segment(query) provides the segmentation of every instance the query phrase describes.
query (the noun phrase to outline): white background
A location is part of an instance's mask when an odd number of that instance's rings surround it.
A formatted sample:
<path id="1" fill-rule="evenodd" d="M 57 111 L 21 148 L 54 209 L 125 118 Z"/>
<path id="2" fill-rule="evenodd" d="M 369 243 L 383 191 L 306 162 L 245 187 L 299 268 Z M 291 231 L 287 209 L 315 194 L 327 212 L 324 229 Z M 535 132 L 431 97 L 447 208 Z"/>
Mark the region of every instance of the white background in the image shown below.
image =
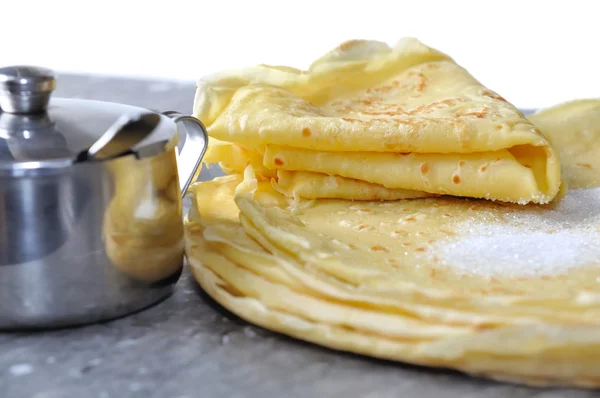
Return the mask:
<path id="1" fill-rule="evenodd" d="M 42 1 L 0 0 L 0 65 L 35 64 L 67 71 L 192 80 L 218 70 L 260 63 L 279 64 L 304 68 L 314 59 L 343 41 L 350 39 L 375 39 L 393 44 L 403 36 L 412 36 L 450 55 L 486 85 L 521 107 L 541 107 L 576 98 L 600 96 L 600 10 L 595 1 L 418 1 L 329 1 L 203 0 L 137 1 L 119 0 L 72 1 L 48 0 Z"/>

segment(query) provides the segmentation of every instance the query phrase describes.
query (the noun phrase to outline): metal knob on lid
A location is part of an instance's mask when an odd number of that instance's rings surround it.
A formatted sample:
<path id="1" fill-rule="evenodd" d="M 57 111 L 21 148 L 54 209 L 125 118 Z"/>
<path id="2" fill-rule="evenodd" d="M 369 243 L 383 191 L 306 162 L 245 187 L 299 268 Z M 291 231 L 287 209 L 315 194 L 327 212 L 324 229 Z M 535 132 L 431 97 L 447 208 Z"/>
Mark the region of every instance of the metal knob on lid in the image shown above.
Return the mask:
<path id="1" fill-rule="evenodd" d="M 49 102 L 50 96 L 56 85 L 55 76 L 52 70 L 44 68 L 28 66 L 13 66 L 9 67 L 0 68 L 0 109 L 5 113 L 28 114 L 40 113 L 45 112 Z"/>

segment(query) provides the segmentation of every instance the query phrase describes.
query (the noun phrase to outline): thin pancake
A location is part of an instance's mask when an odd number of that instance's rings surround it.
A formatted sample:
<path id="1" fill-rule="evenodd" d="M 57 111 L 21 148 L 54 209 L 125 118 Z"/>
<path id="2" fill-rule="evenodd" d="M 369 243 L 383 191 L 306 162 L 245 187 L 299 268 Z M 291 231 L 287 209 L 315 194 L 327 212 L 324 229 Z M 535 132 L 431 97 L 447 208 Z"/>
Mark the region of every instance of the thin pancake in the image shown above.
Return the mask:
<path id="1" fill-rule="evenodd" d="M 199 81 L 194 113 L 204 120 L 212 137 L 252 151 L 264 159 L 261 167 L 270 170 L 299 171 L 338 176 L 390 188 L 524 203 L 548 203 L 557 195 L 560 185 L 560 166 L 554 150 L 540 131 L 513 106 L 485 87 L 449 57 L 413 39 L 406 39 L 393 49 L 380 42 L 359 41 L 346 44 L 315 62 L 307 73 L 289 68 L 263 66 L 208 77 Z M 308 197 L 324 197 L 313 191 Z M 520 181 L 517 190 L 513 181 Z"/>

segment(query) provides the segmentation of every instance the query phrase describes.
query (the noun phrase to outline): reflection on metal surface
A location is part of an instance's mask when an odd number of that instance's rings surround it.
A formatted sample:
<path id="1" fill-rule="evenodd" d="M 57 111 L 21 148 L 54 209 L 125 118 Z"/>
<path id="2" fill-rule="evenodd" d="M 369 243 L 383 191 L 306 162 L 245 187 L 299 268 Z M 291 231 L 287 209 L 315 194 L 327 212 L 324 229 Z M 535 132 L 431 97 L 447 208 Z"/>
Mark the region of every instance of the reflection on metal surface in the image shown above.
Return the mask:
<path id="1" fill-rule="evenodd" d="M 28 174 L 19 178 L 0 176 L 0 292 L 0 329 L 59 326 L 79 324 L 117 317 L 145 307 L 168 295 L 172 290 L 172 284 L 157 286 L 141 283 L 115 269 L 105 251 L 101 226 L 105 212 L 115 195 L 111 176 L 104 163 L 83 163 L 69 169 L 68 173 L 63 169 L 50 170 L 44 169 L 29 170 Z"/>
<path id="2" fill-rule="evenodd" d="M 0 148 L 0 161 L 10 161 L 23 162 L 41 160 L 62 158 L 70 155 L 67 141 L 63 134 L 55 128 L 55 124 L 47 114 L 21 115 L 17 115 L 0 112 L 0 146 L 6 148 L 3 152 Z"/>
<path id="3" fill-rule="evenodd" d="M 176 154 L 174 149 L 160 155 L 144 159 L 136 159 L 133 155 L 118 159 L 110 163 L 110 170 L 115 183 L 115 193 L 104 218 L 104 235 L 107 254 L 112 263 L 118 270 L 139 281 L 153 283 L 165 278 L 176 272 L 182 267 L 183 255 L 183 244 L 182 204 L 180 193 Z"/>
<path id="4" fill-rule="evenodd" d="M 151 135 L 160 123 L 160 117 L 157 113 L 145 112 L 143 113 L 125 114 L 115 121 L 105 133 L 101 135 L 99 139 L 77 157 L 79 161 L 93 160 L 97 161 L 102 160 L 106 160 L 121 156 L 132 152 L 134 147 Z"/>
<path id="5" fill-rule="evenodd" d="M 90 194 L 87 179 L 77 173 L 61 174 L 55 175 L 49 175 L 37 177 L 23 177 L 19 179 L 0 180 L 0 218 L 3 222 L 3 232 L 0 236 L 0 266 L 21 264 L 42 259 L 58 249 L 68 241 L 70 236 L 77 227 L 77 221 L 82 214 L 84 202 L 88 201 Z"/>
<path id="6" fill-rule="evenodd" d="M 201 159 L 206 149 L 208 137 L 205 128 L 199 120 L 189 116 L 183 116 L 175 112 L 166 112 L 175 122 L 188 123 L 185 136 L 186 144 L 178 159 L 176 149 L 176 140 L 170 145 L 170 150 L 148 158 L 129 156 L 120 158 L 110 163 L 109 168 L 115 183 L 115 193 L 107 211 L 104 223 L 104 231 L 106 246 L 106 252 L 113 265 L 122 272 L 142 282 L 153 283 L 165 278 L 182 268 L 184 250 L 182 212 L 182 197 L 190 183 L 199 173 Z"/>

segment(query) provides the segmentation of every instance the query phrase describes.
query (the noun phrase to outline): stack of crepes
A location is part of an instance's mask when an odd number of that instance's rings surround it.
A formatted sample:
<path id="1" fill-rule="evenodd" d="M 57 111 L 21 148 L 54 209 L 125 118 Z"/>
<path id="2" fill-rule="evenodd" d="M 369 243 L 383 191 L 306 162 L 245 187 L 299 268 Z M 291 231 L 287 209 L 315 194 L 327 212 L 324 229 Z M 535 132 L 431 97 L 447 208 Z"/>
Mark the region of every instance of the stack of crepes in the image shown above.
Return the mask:
<path id="1" fill-rule="evenodd" d="M 307 198 L 333 198 L 357 200 L 398 199 L 444 194 L 522 203 L 549 203 L 560 188 L 560 166 L 555 152 L 540 131 L 511 104 L 481 84 L 448 56 L 413 39 L 404 39 L 394 48 L 374 41 L 353 41 L 344 44 L 314 62 L 306 72 L 286 67 L 260 66 L 206 77 L 199 82 L 193 111 L 208 127 L 211 143 L 205 159 L 205 163 L 219 163 L 227 173 L 240 174 L 249 163 L 261 179 L 272 179 L 275 188 L 287 196 Z"/>
<path id="2" fill-rule="evenodd" d="M 580 101 L 545 110 L 527 118 L 499 96 L 484 88 L 449 58 L 411 39 L 392 49 L 374 42 L 355 42 L 343 45 L 314 64 L 309 72 L 263 66 L 208 78 L 199 83 L 195 114 L 205 121 L 212 139 L 209 163 L 218 162 L 230 175 L 194 185 L 190 191 L 193 204 L 185 223 L 186 253 L 194 277 L 211 297 L 239 316 L 254 324 L 323 346 L 371 356 L 424 365 L 456 369 L 471 374 L 535 385 L 600 386 L 600 191 L 595 171 L 600 163 L 593 155 L 600 147 L 600 101 Z M 558 153 L 565 173 L 561 182 Z"/>

